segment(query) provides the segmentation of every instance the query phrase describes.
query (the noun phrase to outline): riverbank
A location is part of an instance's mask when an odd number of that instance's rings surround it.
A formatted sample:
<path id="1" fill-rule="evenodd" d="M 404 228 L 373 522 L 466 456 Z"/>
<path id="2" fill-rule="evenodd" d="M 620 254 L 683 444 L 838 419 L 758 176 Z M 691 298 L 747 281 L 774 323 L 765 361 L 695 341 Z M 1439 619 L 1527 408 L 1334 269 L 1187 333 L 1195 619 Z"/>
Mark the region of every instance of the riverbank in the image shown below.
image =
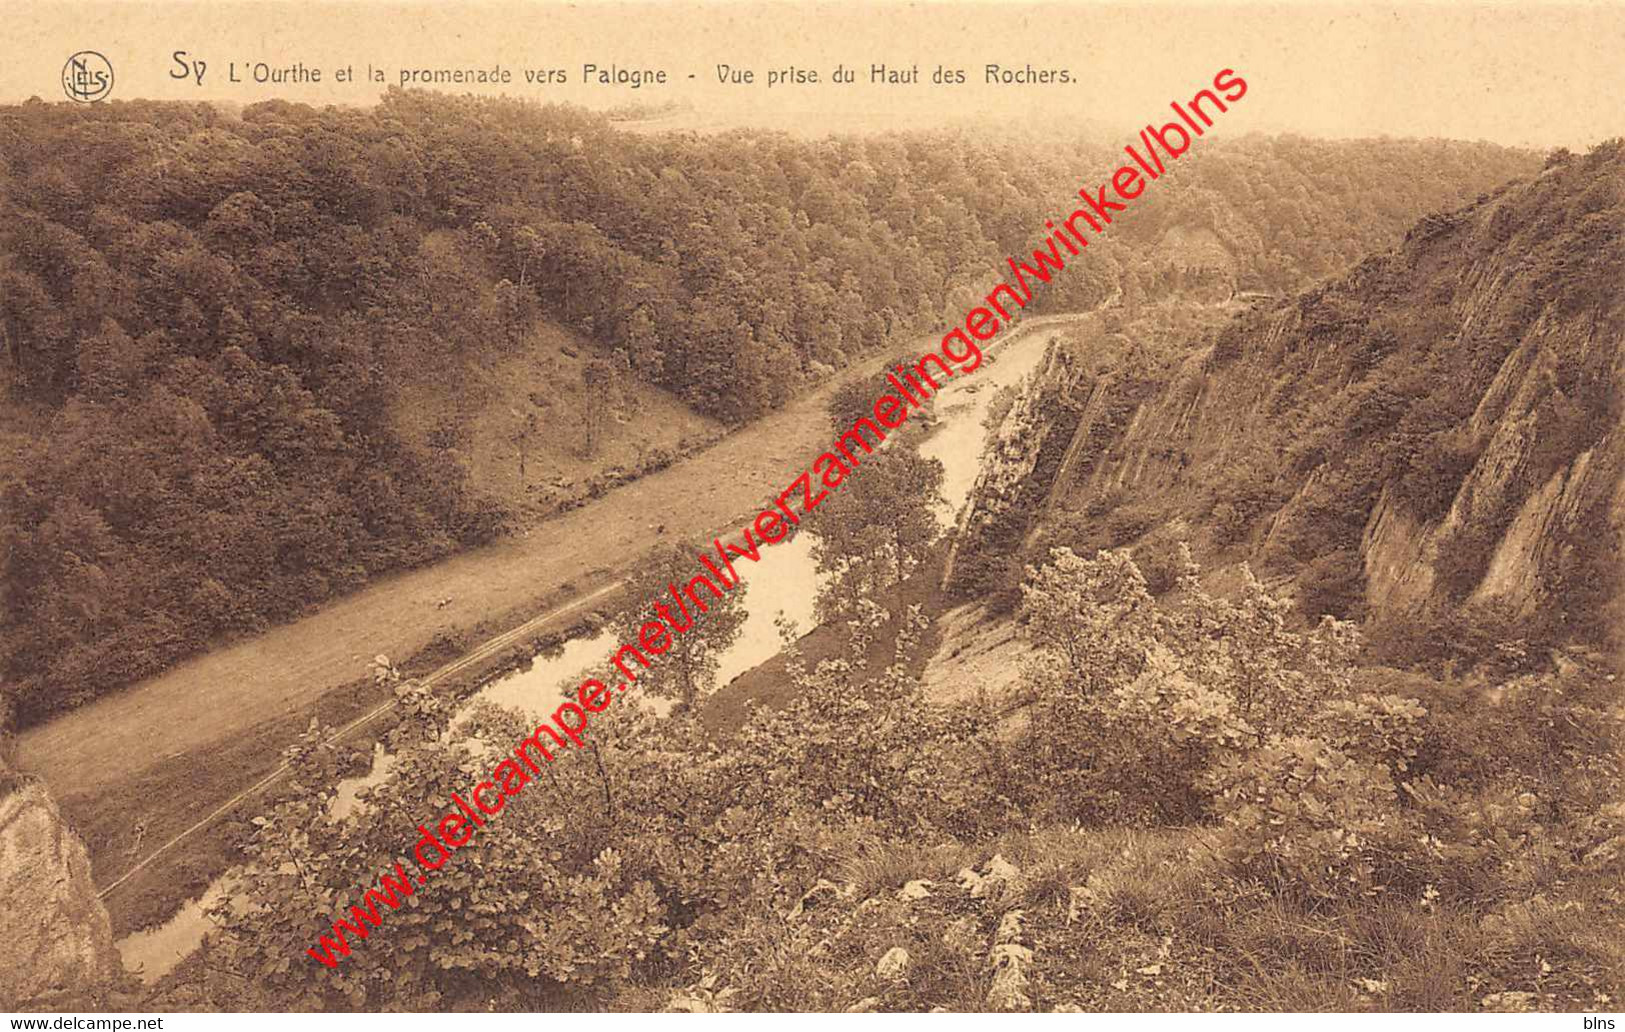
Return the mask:
<path id="1" fill-rule="evenodd" d="M 20 766 L 44 777 L 89 843 L 98 884 L 107 885 L 156 847 L 278 766 L 281 751 L 314 719 L 339 727 L 376 704 L 367 667 L 373 655 L 426 656 L 425 670 L 485 639 L 616 578 L 618 570 L 590 566 L 593 553 L 624 556 L 622 567 L 636 561 L 655 539 L 649 525 L 664 521 L 671 536 L 704 533 L 728 523 L 781 483 L 828 434 L 825 407 L 829 394 L 851 378 L 872 375 L 891 361 L 889 356 L 861 363 L 793 403 L 676 464 L 505 541 L 381 582 L 302 620 L 197 659 L 24 734 L 19 744 Z M 159 920 L 198 892 L 233 861 L 224 821 L 127 883 L 107 901 L 120 933 Z M 1055 324 L 1088 316 L 1028 318 L 1002 345 Z M 918 345 L 913 341 L 896 352 L 909 355 Z"/>

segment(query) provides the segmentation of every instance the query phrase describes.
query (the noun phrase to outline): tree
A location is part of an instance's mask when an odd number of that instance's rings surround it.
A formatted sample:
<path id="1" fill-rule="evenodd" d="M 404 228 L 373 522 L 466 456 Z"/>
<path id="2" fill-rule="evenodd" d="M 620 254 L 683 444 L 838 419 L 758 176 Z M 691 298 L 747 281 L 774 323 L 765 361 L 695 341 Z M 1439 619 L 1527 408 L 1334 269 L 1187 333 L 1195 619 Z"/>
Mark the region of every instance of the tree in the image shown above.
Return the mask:
<path id="1" fill-rule="evenodd" d="M 658 545 L 639 566 L 639 573 L 627 589 L 628 606 L 620 615 L 618 641 L 638 644 L 652 662 L 648 669 L 634 667 L 638 688 L 677 701 L 683 712 L 693 713 L 698 702 L 715 688 L 715 678 L 722 657 L 738 638 L 749 613 L 743 603 L 745 588 L 742 582 L 729 589 L 696 558 L 711 551 L 699 545 Z M 643 637 L 651 621 L 664 626 L 664 634 Z M 703 575 L 722 593 L 720 599 L 703 583 L 693 583 Z M 664 639 L 671 641 L 667 651 L 648 655 Z"/>
<path id="2" fill-rule="evenodd" d="M 631 368 L 641 374 L 658 380 L 663 374 L 664 354 L 655 321 L 647 306 L 639 306 L 632 314 L 628 322 L 624 344 Z"/>
<path id="3" fill-rule="evenodd" d="M 881 372 L 866 378 L 854 378 L 836 387 L 827 405 L 834 431 L 838 435 L 849 430 L 859 418 L 873 420 L 875 399 L 881 395 L 896 390 Z"/>
<path id="4" fill-rule="evenodd" d="M 861 465 L 847 473 L 813 513 L 808 530 L 814 535 L 813 556 L 825 581 L 817 601 L 821 618 L 853 611 L 858 602 L 902 582 L 924 558 L 940 529 L 935 512 L 944 475 L 943 465 L 898 442 L 861 457 Z M 825 470 L 826 485 L 834 467 Z"/>
<path id="5" fill-rule="evenodd" d="M 531 292 L 503 278 L 494 286 L 493 299 L 497 322 L 501 329 L 505 345 L 509 348 L 516 348 L 523 339 L 524 333 L 533 316 L 534 300 Z"/>
<path id="6" fill-rule="evenodd" d="M 590 457 L 596 454 L 605 429 L 616 410 L 621 379 L 614 361 L 601 357 L 593 357 L 582 367 L 581 418 L 583 454 Z"/>
<path id="7" fill-rule="evenodd" d="M 510 437 L 511 442 L 515 445 L 518 459 L 518 470 L 520 489 L 524 489 L 526 485 L 526 466 L 527 454 L 538 428 L 538 420 L 535 412 L 527 412 L 520 419 L 519 424 Z"/>

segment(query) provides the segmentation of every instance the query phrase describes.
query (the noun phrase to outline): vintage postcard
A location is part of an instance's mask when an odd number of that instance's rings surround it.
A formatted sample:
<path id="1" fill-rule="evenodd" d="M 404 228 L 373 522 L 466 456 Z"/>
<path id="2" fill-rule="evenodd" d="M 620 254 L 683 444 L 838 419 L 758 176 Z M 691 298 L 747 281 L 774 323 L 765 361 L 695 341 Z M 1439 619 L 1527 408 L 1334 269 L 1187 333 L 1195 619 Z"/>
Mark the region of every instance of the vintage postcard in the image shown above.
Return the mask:
<path id="1" fill-rule="evenodd" d="M 17 1028 L 183 1029 L 310 1019 L 512 1024 L 539 1012 L 848 1014 L 1092 1014 L 1117 1027 L 1160 1013 L 1457 1015 L 1517 1012 L 1608 1032 L 1625 997 L 1625 564 L 1625 4 L 930 2 L 11 2 L 0 48 L 0 1004 Z"/>

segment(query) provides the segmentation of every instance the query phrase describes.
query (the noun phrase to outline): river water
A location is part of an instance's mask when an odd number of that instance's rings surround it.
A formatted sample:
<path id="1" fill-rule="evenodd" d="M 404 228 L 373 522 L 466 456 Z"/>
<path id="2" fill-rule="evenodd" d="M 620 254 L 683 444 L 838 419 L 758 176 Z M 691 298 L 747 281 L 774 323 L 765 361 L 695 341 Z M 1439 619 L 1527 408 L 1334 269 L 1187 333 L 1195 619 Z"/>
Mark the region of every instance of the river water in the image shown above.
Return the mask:
<path id="1" fill-rule="evenodd" d="M 944 474 L 939 520 L 947 527 L 967 499 L 979 472 L 984 440 L 983 418 L 999 388 L 1020 382 L 1039 363 L 1050 335 L 1045 328 L 1062 317 L 1029 320 L 1018 333 L 1000 342 L 975 374 L 948 381 L 935 399 L 936 424 L 920 447 L 922 454 L 943 462 Z M 747 584 L 745 603 L 748 615 L 738 639 L 721 659 L 717 683 L 724 684 L 772 657 L 781 649 L 776 619 L 782 614 L 804 631 L 813 627 L 817 576 L 811 553 L 812 535 L 802 534 L 764 553 L 759 569 L 737 564 Z M 483 687 L 471 697 L 514 708 L 540 718 L 557 705 L 561 683 L 579 681 L 586 670 L 603 671 L 617 645 L 612 631 L 591 638 L 572 640 L 550 659 L 538 656 L 529 668 L 504 675 Z M 226 895 L 227 874 L 162 925 L 130 934 L 116 943 L 126 967 L 151 984 L 195 950 L 212 926 L 204 911 Z M 383 779 L 393 759 L 379 748 L 369 775 L 349 779 L 337 786 L 335 820 L 357 808 L 359 789 Z"/>

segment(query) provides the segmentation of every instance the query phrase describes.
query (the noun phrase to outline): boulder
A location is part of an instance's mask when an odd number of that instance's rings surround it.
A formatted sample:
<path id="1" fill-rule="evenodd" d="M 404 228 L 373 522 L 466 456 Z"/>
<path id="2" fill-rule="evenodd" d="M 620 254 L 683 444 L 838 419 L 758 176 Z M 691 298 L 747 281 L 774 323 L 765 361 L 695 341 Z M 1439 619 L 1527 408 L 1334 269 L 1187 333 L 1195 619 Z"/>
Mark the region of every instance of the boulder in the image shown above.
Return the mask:
<path id="1" fill-rule="evenodd" d="M 70 828 L 42 783 L 0 770 L 0 1005 L 8 1007 L 52 1003 L 70 1004 L 97 1000 L 122 977 L 122 969 L 113 940 L 109 916 L 97 896 L 85 845 Z"/>
<path id="2" fill-rule="evenodd" d="M 881 957 L 876 966 L 876 975 L 884 979 L 894 979 L 902 977 L 907 971 L 911 959 L 909 953 L 903 947 L 892 947 Z"/>

